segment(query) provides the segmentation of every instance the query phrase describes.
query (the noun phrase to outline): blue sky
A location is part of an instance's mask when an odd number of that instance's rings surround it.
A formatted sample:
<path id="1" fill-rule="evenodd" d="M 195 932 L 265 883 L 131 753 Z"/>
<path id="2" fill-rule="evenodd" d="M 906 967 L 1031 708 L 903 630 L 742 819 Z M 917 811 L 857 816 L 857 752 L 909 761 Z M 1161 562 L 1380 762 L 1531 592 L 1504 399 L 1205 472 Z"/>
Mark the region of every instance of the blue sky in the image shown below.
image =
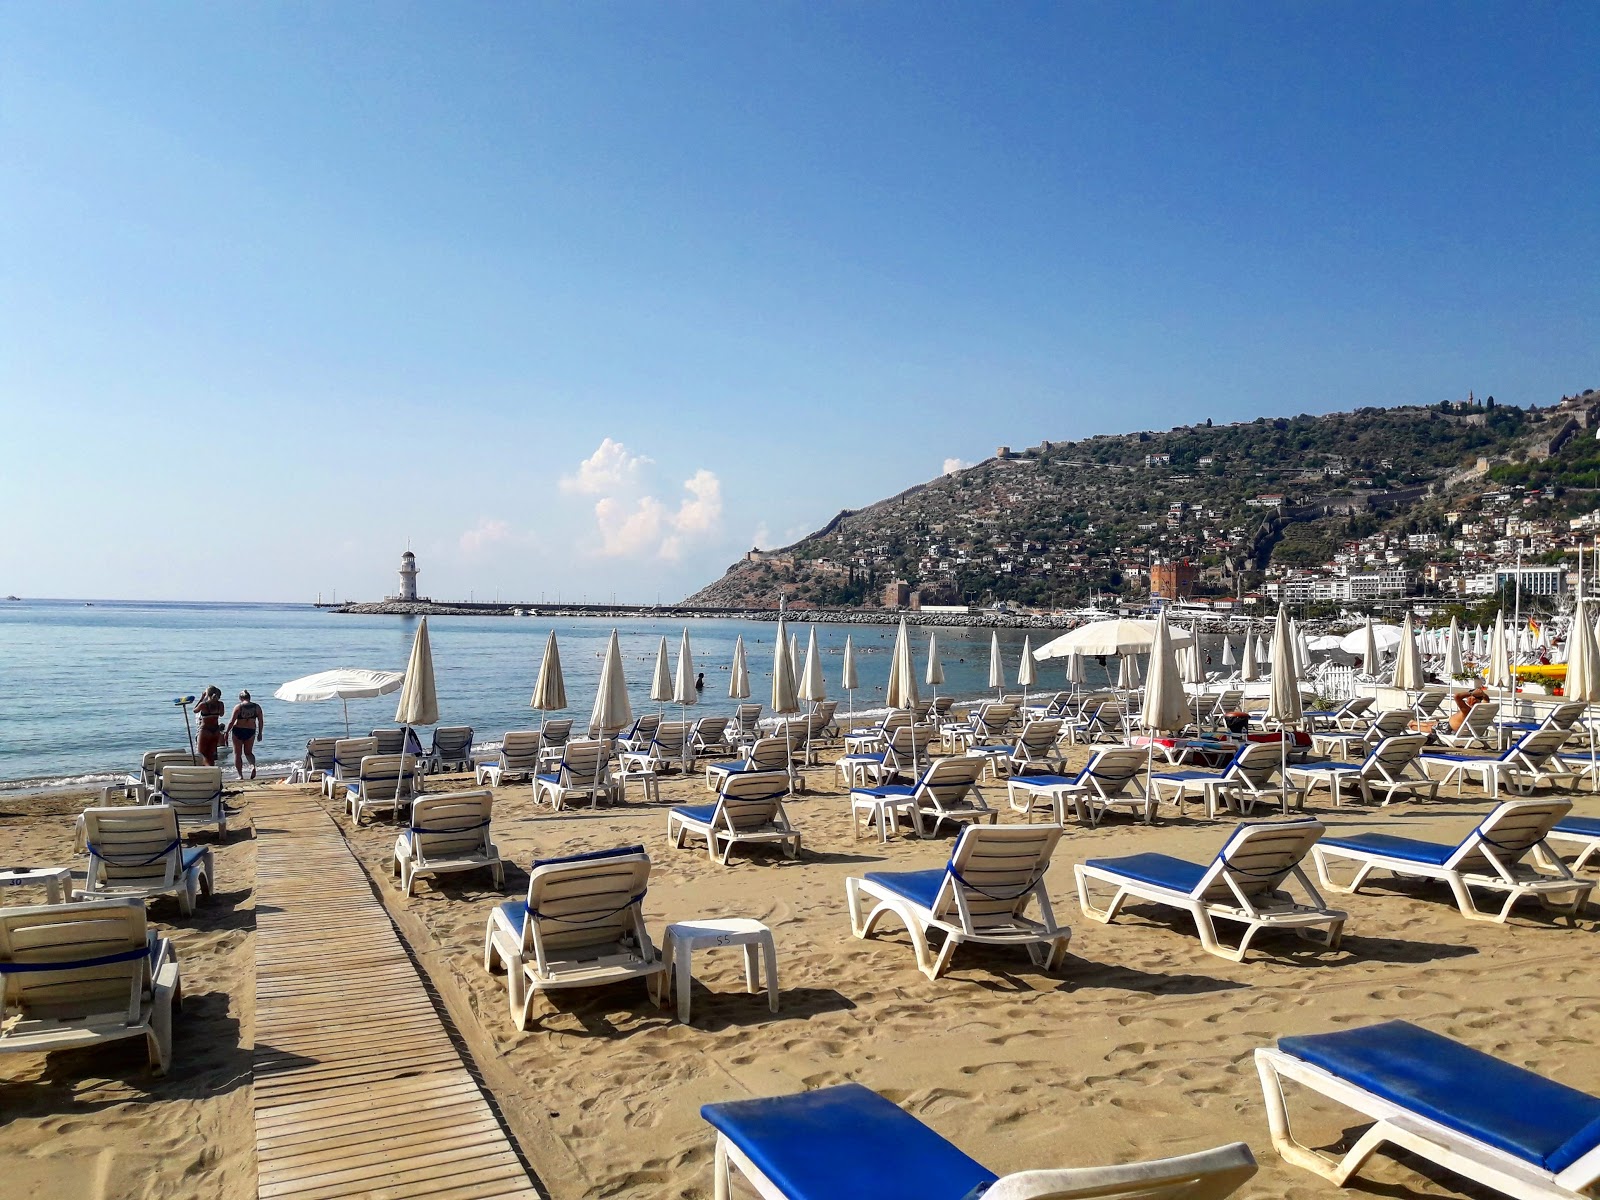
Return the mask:
<path id="1" fill-rule="evenodd" d="M 199 599 L 297 599 L 381 594 L 408 539 L 435 597 L 673 599 L 709 580 L 753 542 L 774 545 L 994 447 L 1181 423 L 1485 395 L 1526 405 L 1599 384 L 1600 11 L 1590 4 L 398 4 L 83 5 L 24 1 L 0 6 L 0 428 L 6 430 L 0 593 Z"/>

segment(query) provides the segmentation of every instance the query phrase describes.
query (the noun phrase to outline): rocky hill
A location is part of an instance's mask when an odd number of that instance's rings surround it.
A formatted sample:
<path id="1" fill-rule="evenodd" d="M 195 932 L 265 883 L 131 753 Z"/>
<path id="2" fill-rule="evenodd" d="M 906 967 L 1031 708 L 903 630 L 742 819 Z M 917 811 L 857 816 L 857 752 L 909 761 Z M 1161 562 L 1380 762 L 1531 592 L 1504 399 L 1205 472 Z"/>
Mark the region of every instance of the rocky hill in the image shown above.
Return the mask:
<path id="1" fill-rule="evenodd" d="M 685 604 L 775 607 L 780 587 L 792 606 L 879 607 L 887 587 L 903 580 L 926 604 L 1007 602 L 1029 606 L 1064 606 L 1107 594 L 1135 597 L 1149 592 L 1151 563 L 1189 561 L 1198 571 L 1193 592 L 1231 593 L 1253 587 L 1269 564 L 1319 559 L 1333 540 L 1440 512 L 1448 495 L 1485 486 L 1485 476 L 1547 478 L 1569 459 L 1577 472 L 1600 465 L 1592 431 L 1600 421 L 1600 396 L 1591 390 L 1545 409 L 1498 405 L 1491 399 L 1273 419 L 1044 443 L 930 481 L 860 510 L 844 510 L 815 533 L 779 550 L 753 551 Z"/>

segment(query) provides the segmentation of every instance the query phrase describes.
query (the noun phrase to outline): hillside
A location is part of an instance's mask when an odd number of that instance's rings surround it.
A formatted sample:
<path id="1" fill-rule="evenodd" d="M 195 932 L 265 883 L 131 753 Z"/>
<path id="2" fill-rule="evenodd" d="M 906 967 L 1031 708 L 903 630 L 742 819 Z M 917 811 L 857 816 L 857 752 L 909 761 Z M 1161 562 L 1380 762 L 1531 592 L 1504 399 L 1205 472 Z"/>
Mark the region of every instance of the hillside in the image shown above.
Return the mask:
<path id="1" fill-rule="evenodd" d="M 861 510 L 842 512 L 816 533 L 777 551 L 753 552 L 684 603 L 775 606 L 780 587 L 793 605 L 826 607 L 880 606 L 886 585 L 903 580 L 928 604 L 1009 602 L 1029 606 L 1070 606 L 1107 593 L 1133 598 L 1149 592 L 1149 563 L 1187 560 L 1198 569 L 1193 592 L 1231 593 L 1257 585 L 1267 567 L 1322 563 L 1338 540 L 1416 521 L 1419 514 L 1439 520 L 1448 497 L 1514 478 L 1545 480 L 1600 472 L 1600 447 L 1589 432 L 1600 419 L 1600 397 L 1590 392 L 1545 409 L 1522 409 L 1483 401 L 1281 418 L 1045 443 L 936 479 Z"/>

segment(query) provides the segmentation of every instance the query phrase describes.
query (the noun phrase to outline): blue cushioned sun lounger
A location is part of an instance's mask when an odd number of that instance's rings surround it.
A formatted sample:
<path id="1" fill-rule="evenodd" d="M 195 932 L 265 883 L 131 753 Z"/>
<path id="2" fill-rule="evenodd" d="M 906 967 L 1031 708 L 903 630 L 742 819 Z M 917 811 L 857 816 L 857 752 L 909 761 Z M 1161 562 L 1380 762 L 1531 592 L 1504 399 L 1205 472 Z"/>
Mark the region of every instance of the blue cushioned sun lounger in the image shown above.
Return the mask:
<path id="1" fill-rule="evenodd" d="M 1332 1033 L 1279 1039 L 1278 1048 L 1255 1051 L 1274 1144 L 1284 1159 L 1343 1185 L 1385 1143 L 1403 1148 L 1478 1183 L 1515 1197 L 1578 1200 L 1600 1179 L 1600 1100 L 1402 1020 Z M 1294 1139 L 1283 1091 L 1283 1080 L 1307 1087 L 1376 1121 L 1340 1160 L 1329 1158 Z"/>
<path id="2" fill-rule="evenodd" d="M 1578 856 L 1571 865 L 1573 871 L 1582 870 L 1592 856 L 1600 852 L 1600 818 L 1569 817 L 1556 823 L 1548 836 L 1547 841 L 1579 846 Z"/>
<path id="3" fill-rule="evenodd" d="M 1256 1172 L 1255 1160 L 1241 1142 L 1181 1158 L 1122 1166 L 1030 1171 L 1000 1177 L 896 1105 L 860 1084 L 849 1083 L 788 1096 L 707 1104 L 700 1112 L 718 1133 L 714 1164 L 714 1195 L 720 1200 L 730 1197 L 735 1172 L 767 1200 L 968 1200 L 980 1195 L 998 1200 L 1024 1200 L 1028 1197 L 1169 1200 L 1223 1200 Z"/>

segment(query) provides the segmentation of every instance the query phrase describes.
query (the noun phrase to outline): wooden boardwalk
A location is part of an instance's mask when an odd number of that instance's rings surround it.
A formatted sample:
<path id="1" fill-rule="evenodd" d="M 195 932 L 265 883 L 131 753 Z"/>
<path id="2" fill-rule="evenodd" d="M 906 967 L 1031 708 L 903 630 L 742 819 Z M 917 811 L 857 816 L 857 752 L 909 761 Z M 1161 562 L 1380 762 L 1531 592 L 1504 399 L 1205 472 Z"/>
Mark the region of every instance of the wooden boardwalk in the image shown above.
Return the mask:
<path id="1" fill-rule="evenodd" d="M 347 1198 L 458 1200 L 539 1197 L 499 1122 L 450 1039 L 382 905 L 331 818 L 308 796 L 262 797 L 252 805 L 258 831 L 256 890 L 256 1015 L 254 1093 L 259 1197 L 304 1200 Z"/>

